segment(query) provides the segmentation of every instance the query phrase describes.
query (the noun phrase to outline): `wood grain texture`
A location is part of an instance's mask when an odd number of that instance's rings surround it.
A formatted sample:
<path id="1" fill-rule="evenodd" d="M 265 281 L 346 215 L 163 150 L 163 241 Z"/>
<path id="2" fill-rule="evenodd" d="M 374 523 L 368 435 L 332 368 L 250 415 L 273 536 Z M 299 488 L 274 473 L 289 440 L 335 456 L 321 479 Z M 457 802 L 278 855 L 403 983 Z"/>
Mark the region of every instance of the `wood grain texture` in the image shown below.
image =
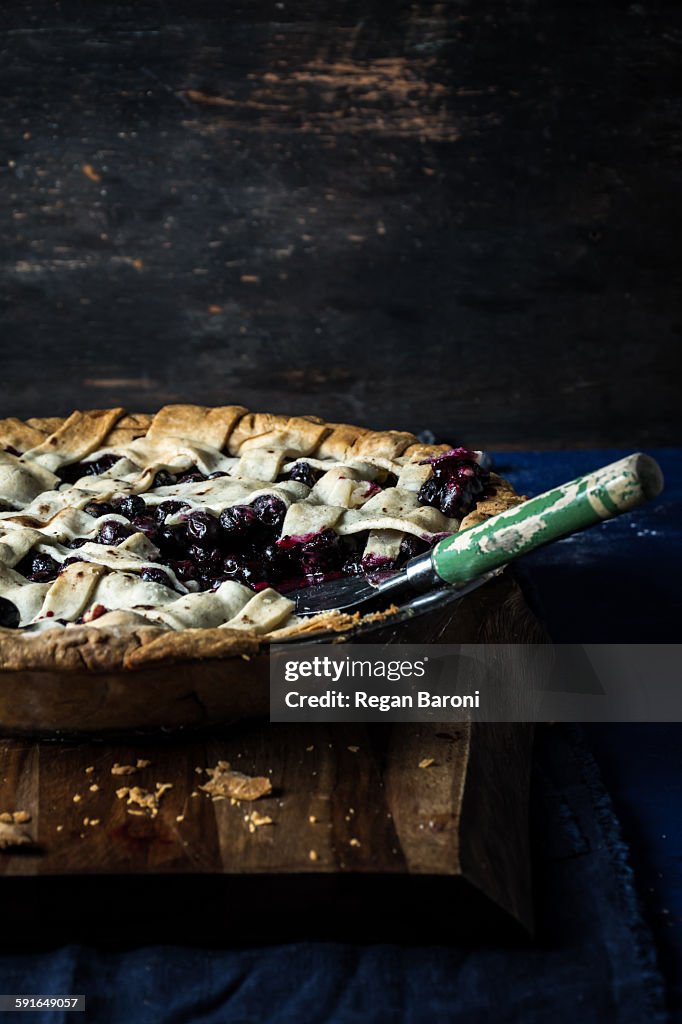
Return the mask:
<path id="1" fill-rule="evenodd" d="M 3 334 L 2 415 L 45 415 L 110 404 L 149 410 L 176 399 L 218 404 L 234 400 L 249 406 L 436 433 L 480 445 L 648 444 L 679 439 L 680 413 L 676 387 L 682 323 L 679 286 L 680 6 L 672 3 L 442 2 L 250 4 L 111 2 L 91 5 L 12 2 L 4 4 L 0 28 L 3 168 L 0 172 Z"/>
<path id="2" fill-rule="evenodd" d="M 406 923 L 397 908 L 412 909 L 432 931 L 435 924 L 424 908 L 450 896 L 463 913 L 456 927 L 470 935 L 488 920 L 532 926 L 527 810 L 532 727 L 520 725 L 421 724 L 399 725 L 280 725 L 254 721 L 215 731 L 95 742 L 38 743 L 27 738 L 0 741 L 0 812 L 27 811 L 34 846 L 0 852 L 0 898 L 7 913 L 21 914 L 21 900 L 40 898 L 45 908 L 46 932 L 58 934 L 65 901 L 85 883 L 100 911 L 99 929 L 122 915 L 112 896 L 125 883 L 154 913 L 141 926 L 151 937 L 176 897 L 193 903 L 210 891 L 211 908 L 200 908 L 218 927 L 221 908 L 250 915 L 267 893 L 268 933 L 290 936 L 304 927 L 314 933 L 327 930 L 337 936 L 359 919 L 370 934 L 396 934 Z M 517 588 L 500 579 L 487 595 L 477 591 L 445 624 L 442 612 L 420 623 L 424 642 L 537 642 L 545 638 Z M 271 779 L 272 793 L 253 802 L 214 801 L 201 787 L 218 761 L 228 761 L 235 770 Z M 139 808 L 116 796 L 118 788 L 139 786 L 150 792 L 166 782 L 173 786 L 160 798 L 158 815 L 130 814 Z M 73 920 L 87 931 L 97 924 L 80 896 Z M 139 758 L 151 762 L 130 775 L 111 774 L 114 765 L 136 765 Z M 252 812 L 273 822 L 249 825 Z"/>

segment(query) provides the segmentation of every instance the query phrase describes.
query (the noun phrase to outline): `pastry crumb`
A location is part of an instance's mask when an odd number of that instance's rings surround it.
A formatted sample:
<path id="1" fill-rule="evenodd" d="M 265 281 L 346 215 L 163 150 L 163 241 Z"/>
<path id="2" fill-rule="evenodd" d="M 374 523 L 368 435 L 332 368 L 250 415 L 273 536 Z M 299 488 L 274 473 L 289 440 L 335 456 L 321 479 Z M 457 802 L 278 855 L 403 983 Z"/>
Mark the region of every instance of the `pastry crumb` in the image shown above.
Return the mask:
<path id="1" fill-rule="evenodd" d="M 318 821 L 316 816 L 311 814 L 308 819 L 310 824 L 314 824 Z"/>
<path id="2" fill-rule="evenodd" d="M 95 783 L 96 784 L 92 784 L 89 788 L 89 791 L 94 793 L 99 791 L 99 785 Z"/>
<path id="3" fill-rule="evenodd" d="M 360 841 L 356 838 L 351 838 L 350 841 L 350 846 L 355 847 L 360 847 L 361 845 Z"/>
<path id="4" fill-rule="evenodd" d="M 56 826 L 56 831 L 59 832 L 63 831 L 63 827 L 65 827 L 61 824 Z"/>
<path id="5" fill-rule="evenodd" d="M 78 794 L 74 794 L 72 799 L 74 803 L 79 803 L 82 799 L 81 795 L 77 793 Z"/>
<path id="6" fill-rule="evenodd" d="M 132 775 L 138 770 L 139 765 L 135 765 L 114 763 L 111 769 L 111 774 L 115 776 Z"/>
<path id="7" fill-rule="evenodd" d="M 214 768 L 207 768 L 206 772 L 209 777 L 209 781 L 198 788 L 213 798 L 218 797 L 252 801 L 270 793 L 272 789 L 271 781 L 264 777 L 253 777 L 231 769 L 229 762 L 220 760 Z"/>
<path id="8" fill-rule="evenodd" d="M 349 745 L 347 748 L 350 752 L 355 753 L 359 752 L 360 748 L 359 746 L 353 745 Z"/>
<path id="9" fill-rule="evenodd" d="M 151 765 L 153 763 L 147 759 L 140 759 L 138 758 L 136 762 L 136 768 L 141 769 L 145 768 Z"/>
<path id="10" fill-rule="evenodd" d="M 154 818 L 158 815 L 160 800 L 167 791 L 174 787 L 169 783 L 157 783 L 154 792 L 137 786 L 117 791 L 117 795 L 127 796 L 127 810 L 129 814 Z"/>
<path id="11" fill-rule="evenodd" d="M 177 815 L 175 820 L 179 823 L 184 821 L 185 820 L 185 816 L 184 814 L 181 814 Z"/>
<path id="12" fill-rule="evenodd" d="M 314 744 L 309 746 L 308 746 L 305 748 L 307 752 L 310 752 L 314 750 Z"/>
<path id="13" fill-rule="evenodd" d="M 85 768 L 85 774 L 90 774 L 94 773 L 95 769 L 94 766 L 89 766 Z"/>
<path id="14" fill-rule="evenodd" d="M 311 849 L 308 854 L 310 861 L 315 862 L 318 860 L 318 854 L 316 850 L 312 849 Z"/>
<path id="15" fill-rule="evenodd" d="M 129 794 L 129 787 L 122 787 L 116 790 L 116 795 L 118 799 L 122 799 Z"/>
<path id="16" fill-rule="evenodd" d="M 89 823 L 91 827 L 95 827 L 99 825 L 100 823 L 100 819 L 94 818 L 96 819 L 91 819 Z"/>
<path id="17" fill-rule="evenodd" d="M 423 758 L 419 763 L 419 768 L 424 769 L 431 767 L 435 762 L 435 758 Z"/>
<path id="18" fill-rule="evenodd" d="M 244 816 L 244 819 L 247 823 L 249 832 L 254 832 L 259 828 L 266 826 L 274 825 L 273 819 L 268 815 L 262 815 L 256 811 L 252 811 L 251 813 Z"/>
<path id="19" fill-rule="evenodd" d="M 12 811 L 14 812 L 5 811 L 0 814 L 0 850 L 29 845 L 33 845 L 33 838 L 22 826 L 31 821 L 31 814 L 24 810 Z"/>

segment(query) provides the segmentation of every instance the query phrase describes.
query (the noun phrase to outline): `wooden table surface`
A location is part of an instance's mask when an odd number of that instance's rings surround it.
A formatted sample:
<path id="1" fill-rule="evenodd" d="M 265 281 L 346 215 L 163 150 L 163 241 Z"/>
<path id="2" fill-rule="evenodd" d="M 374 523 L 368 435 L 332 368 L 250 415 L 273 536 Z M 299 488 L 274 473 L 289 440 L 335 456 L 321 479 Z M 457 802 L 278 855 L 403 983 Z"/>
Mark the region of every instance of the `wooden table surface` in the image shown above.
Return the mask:
<path id="1" fill-rule="evenodd" d="M 528 837 L 528 794 L 532 727 L 518 724 L 423 723 L 382 725 L 283 725 L 255 720 L 213 730 L 67 742 L 8 739 L 0 740 L 0 815 L 19 815 L 16 824 L 0 820 L 0 845 L 8 829 L 20 830 L 30 842 L 0 851 L 0 900 L 5 918 L 24 928 L 26 902 L 41 901 L 43 929 L 64 939 L 64 915 L 70 899 L 72 925 L 117 934 L 130 924 L 130 916 L 121 918 L 120 888 L 136 895 L 150 912 L 138 925 L 145 930 L 165 924 L 172 900 L 181 897 L 217 926 L 226 907 L 245 913 L 267 895 L 271 937 L 278 928 L 288 937 L 304 926 L 317 934 L 327 926 L 336 934 L 355 916 L 371 934 L 401 929 L 408 905 L 431 928 L 434 906 L 443 899 L 455 900 L 460 912 L 458 926 L 470 936 L 492 918 L 496 927 L 532 926 Z M 541 642 L 545 637 L 511 580 L 501 579 L 450 609 L 421 618 L 424 642 Z M 211 771 L 226 761 L 234 770 L 269 781 L 272 789 L 254 800 L 217 799 L 210 789 Z M 147 796 L 166 786 L 153 809 L 142 806 Z M 510 688 L 520 665 L 511 657 L 508 670 Z M 199 933 L 183 922 L 180 937 Z M 206 921 L 195 924 L 203 935 L 208 927 Z M 376 913 L 363 912 L 374 901 Z"/>
<path id="2" fill-rule="evenodd" d="M 679 434 L 680 234 L 679 178 L 682 10 L 678 4 L 581 4 L 564 0 L 359 3 L 355 0 L 316 3 L 110 2 L 71 5 L 13 0 L 2 11 L 0 208 L 3 218 L 1 415 L 63 414 L 81 405 L 151 410 L 168 401 L 242 402 L 254 408 L 319 413 L 327 418 L 421 430 L 490 447 L 668 443 Z"/>

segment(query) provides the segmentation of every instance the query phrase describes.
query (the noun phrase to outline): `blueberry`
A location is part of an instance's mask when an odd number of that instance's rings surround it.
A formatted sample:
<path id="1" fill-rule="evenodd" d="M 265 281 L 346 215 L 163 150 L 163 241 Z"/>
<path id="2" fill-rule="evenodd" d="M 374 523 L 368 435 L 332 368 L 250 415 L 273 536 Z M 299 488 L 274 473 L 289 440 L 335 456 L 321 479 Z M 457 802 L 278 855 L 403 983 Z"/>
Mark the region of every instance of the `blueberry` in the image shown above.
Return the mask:
<path id="1" fill-rule="evenodd" d="M 87 542 L 87 538 L 76 538 L 68 542 L 66 546 L 70 549 L 77 549 L 83 546 Z"/>
<path id="2" fill-rule="evenodd" d="M 170 527 L 164 526 L 159 528 L 154 541 L 166 557 L 171 558 L 186 558 L 187 535 L 184 524 Z"/>
<path id="3" fill-rule="evenodd" d="M 181 511 L 192 508 L 187 502 L 172 499 L 161 502 L 155 509 L 154 513 L 157 523 L 162 524 L 169 516 Z"/>
<path id="4" fill-rule="evenodd" d="M 132 524 L 135 528 L 135 530 L 144 534 L 150 541 L 155 541 L 157 534 L 157 525 L 155 520 L 149 515 L 139 515 L 132 519 Z"/>
<path id="5" fill-rule="evenodd" d="M 262 495 L 257 498 L 251 503 L 251 507 L 260 521 L 260 522 L 269 527 L 281 529 L 287 510 L 285 503 L 275 495 Z"/>
<path id="6" fill-rule="evenodd" d="M 344 575 L 362 575 L 365 570 L 362 559 L 355 554 L 353 554 L 345 561 L 342 567 L 342 571 Z"/>
<path id="7" fill-rule="evenodd" d="M 200 572 L 205 574 L 209 572 L 213 575 L 217 574 L 221 569 L 223 561 L 223 553 L 217 548 L 204 548 L 198 545 L 191 545 L 187 552 L 190 558 L 196 565 Z"/>
<path id="8" fill-rule="evenodd" d="M 62 572 L 69 566 L 83 561 L 83 559 L 74 556 L 70 556 L 65 559 L 61 564 L 59 572 Z"/>
<path id="9" fill-rule="evenodd" d="M 332 529 L 326 529 L 303 543 L 301 547 L 300 560 L 301 569 L 305 575 L 321 575 L 341 569 L 344 559 L 344 554 L 340 538 Z"/>
<path id="10" fill-rule="evenodd" d="M 188 537 L 191 542 L 202 547 L 213 547 L 217 543 L 220 533 L 220 524 L 217 518 L 207 512 L 195 511 L 188 515 L 186 521 L 186 528 Z"/>
<path id="11" fill-rule="evenodd" d="M 197 579 L 197 568 L 191 560 L 186 559 L 172 561 L 170 565 L 178 579 L 184 583 Z"/>
<path id="12" fill-rule="evenodd" d="M 140 578 L 144 581 L 158 584 L 173 589 L 173 584 L 170 578 L 165 571 L 155 566 L 148 566 L 143 568 L 140 574 Z"/>
<path id="13" fill-rule="evenodd" d="M 153 481 L 152 487 L 157 488 L 171 486 L 175 485 L 177 482 L 177 476 L 166 470 L 159 470 L 156 474 Z"/>
<path id="14" fill-rule="evenodd" d="M 32 582 L 42 583 L 54 581 L 57 577 L 60 567 L 60 563 L 47 554 L 39 553 L 27 556 L 16 569 Z"/>
<path id="15" fill-rule="evenodd" d="M 297 461 L 292 467 L 288 475 L 288 479 L 298 481 L 311 488 L 313 487 L 322 474 L 322 471 L 315 468 L 305 461 Z"/>
<path id="16" fill-rule="evenodd" d="M 177 477 L 177 483 L 182 484 L 196 482 L 202 482 L 206 480 L 206 477 L 200 471 L 195 469 L 184 473 Z"/>
<path id="17" fill-rule="evenodd" d="M 12 602 L 5 598 L 0 598 L 0 627 L 7 629 L 15 629 L 19 627 L 20 621 L 20 614 L 17 608 Z"/>
<path id="18" fill-rule="evenodd" d="M 101 527 L 97 538 L 97 542 L 105 545 L 114 546 L 118 545 L 128 537 L 132 535 L 134 531 L 132 527 L 114 520 L 108 520 Z"/>
<path id="19" fill-rule="evenodd" d="M 58 475 L 63 482 L 74 484 L 81 478 L 86 475 L 100 475 L 109 470 L 114 464 L 120 460 L 121 456 L 114 454 L 108 454 L 103 456 L 98 460 L 86 462 L 79 462 L 63 467 L 58 471 Z"/>
<path id="20" fill-rule="evenodd" d="M 410 560 L 420 554 L 424 553 L 431 547 L 427 542 L 413 535 L 405 535 L 401 541 L 399 557 L 400 564 Z"/>
<path id="21" fill-rule="evenodd" d="M 207 480 L 211 480 L 223 477 L 227 477 L 229 475 L 223 471 L 214 471 L 208 475 Z"/>
<path id="22" fill-rule="evenodd" d="M 453 517 L 463 516 L 473 508 L 480 497 L 493 494 L 494 490 L 490 484 L 490 474 L 477 463 L 473 452 L 464 448 L 458 448 L 427 460 L 423 463 L 432 465 L 433 476 L 421 487 L 419 494 L 420 503 L 438 508 L 446 515 Z"/>
<path id="23" fill-rule="evenodd" d="M 108 515 L 112 515 L 117 511 L 111 503 L 105 502 L 90 501 L 84 506 L 83 511 L 90 516 L 97 518 Z"/>
<path id="24" fill-rule="evenodd" d="M 226 558 L 223 563 L 223 575 L 228 579 L 234 580 L 248 585 L 254 581 L 254 574 L 252 570 L 246 562 L 232 558 Z"/>
<path id="25" fill-rule="evenodd" d="M 117 499 L 113 503 L 117 513 L 131 520 L 136 518 L 145 514 L 147 509 L 144 499 L 138 495 L 128 495 L 121 498 Z"/>
<path id="26" fill-rule="evenodd" d="M 244 539 L 258 524 L 258 519 L 255 511 L 251 507 L 243 505 L 235 505 L 222 511 L 220 515 L 220 525 L 225 535 L 225 540 L 231 543 Z"/>

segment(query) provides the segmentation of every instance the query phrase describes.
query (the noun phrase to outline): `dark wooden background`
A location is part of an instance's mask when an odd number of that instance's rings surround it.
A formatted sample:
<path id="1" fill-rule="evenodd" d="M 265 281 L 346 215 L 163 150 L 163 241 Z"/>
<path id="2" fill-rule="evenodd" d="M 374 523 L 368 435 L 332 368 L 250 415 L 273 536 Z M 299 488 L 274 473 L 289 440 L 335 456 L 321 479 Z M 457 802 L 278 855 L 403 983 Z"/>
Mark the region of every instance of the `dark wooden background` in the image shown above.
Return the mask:
<path id="1" fill-rule="evenodd" d="M 682 149 L 682 4 L 585 0 L 391 0 L 255 0 L 247 2 L 6 2 L 0 14 L 0 201 L 2 210 L 0 407 L 3 415 L 63 414 L 76 405 L 120 404 L 145 411 L 167 401 L 242 402 L 256 408 L 320 414 L 385 427 L 425 428 L 486 446 L 668 443 L 680 440 L 679 355 L 682 330 L 680 160 Z"/>

